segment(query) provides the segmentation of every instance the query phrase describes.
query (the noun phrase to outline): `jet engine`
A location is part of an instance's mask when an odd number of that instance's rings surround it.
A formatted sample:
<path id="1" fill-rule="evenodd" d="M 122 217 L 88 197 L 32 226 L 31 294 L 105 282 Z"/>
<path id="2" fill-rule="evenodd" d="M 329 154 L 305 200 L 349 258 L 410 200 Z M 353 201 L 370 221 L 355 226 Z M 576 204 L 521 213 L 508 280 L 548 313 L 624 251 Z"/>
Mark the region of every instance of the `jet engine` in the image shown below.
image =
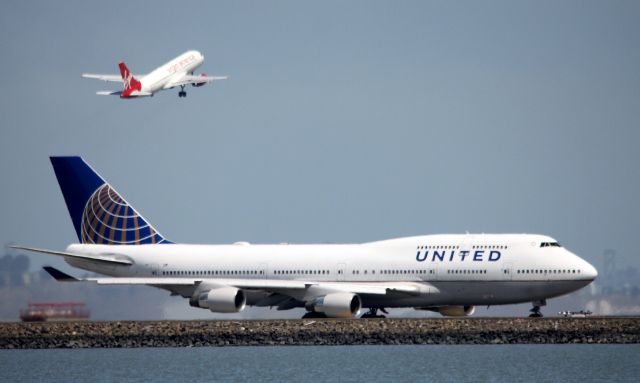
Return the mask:
<path id="1" fill-rule="evenodd" d="M 195 82 L 191 84 L 193 85 L 191 86 L 196 87 L 200 87 L 206 84 L 206 82 Z M 206 75 L 207 74 L 203 73 L 199 76 L 202 77 L 206 77 Z"/>
<path id="2" fill-rule="evenodd" d="M 210 311 L 218 313 L 234 313 L 243 310 L 246 304 L 246 297 L 242 290 L 232 287 L 222 287 L 203 292 L 198 296 L 198 306 L 204 308 L 208 308 Z"/>
<path id="3" fill-rule="evenodd" d="M 357 316 L 362 306 L 362 301 L 358 295 L 350 293 L 332 293 L 315 299 L 306 305 L 307 310 L 323 313 L 328 317 L 339 318 L 349 318 Z"/>

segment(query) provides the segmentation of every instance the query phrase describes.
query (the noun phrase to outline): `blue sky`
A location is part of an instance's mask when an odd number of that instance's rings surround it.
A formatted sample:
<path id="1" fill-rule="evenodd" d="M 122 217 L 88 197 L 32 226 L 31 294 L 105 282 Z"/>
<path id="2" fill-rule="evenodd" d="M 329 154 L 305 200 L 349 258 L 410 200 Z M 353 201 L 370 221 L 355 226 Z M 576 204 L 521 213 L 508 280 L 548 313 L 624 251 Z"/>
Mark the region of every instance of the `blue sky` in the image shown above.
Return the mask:
<path id="1" fill-rule="evenodd" d="M 446 2 L 157 2 L 153 4 L 111 1 L 107 3 L 3 1 L 0 5 L 0 70 L 4 75 L 0 104 L 0 174 L 1 180 L 0 241 L 57 249 L 77 240 L 47 156 L 79 153 L 170 240 L 195 243 L 266 242 L 357 242 L 428 233 L 503 232 L 550 234 L 573 251 L 599 266 L 604 248 L 617 249 L 621 263 L 640 267 L 637 251 L 640 144 L 640 5 L 634 1 Z M 146 72 L 188 49 L 199 49 L 207 58 L 200 72 L 231 77 L 210 87 L 189 88 L 187 99 L 178 98 L 177 90 L 164 92 L 151 99 L 128 101 L 94 95 L 96 90 L 117 89 L 119 85 L 80 78 L 82 72 L 117 73 L 117 62 L 124 59 L 134 73 Z M 60 260 L 35 255 L 34 264 L 64 265 Z"/>

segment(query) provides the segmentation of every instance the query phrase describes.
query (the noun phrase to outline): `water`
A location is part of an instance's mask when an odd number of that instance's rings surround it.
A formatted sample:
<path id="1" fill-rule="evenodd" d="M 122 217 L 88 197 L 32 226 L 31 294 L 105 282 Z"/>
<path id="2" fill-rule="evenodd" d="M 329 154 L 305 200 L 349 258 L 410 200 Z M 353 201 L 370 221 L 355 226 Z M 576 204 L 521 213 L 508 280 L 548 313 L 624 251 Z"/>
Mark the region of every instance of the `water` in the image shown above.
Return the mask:
<path id="1" fill-rule="evenodd" d="M 54 350 L 0 350 L 0 382 L 146 382 L 262 381 L 269 382 L 293 381 L 336 382 L 556 382 L 637 382 L 640 376 L 640 345 L 462 345 L 458 346 L 324 346 L 195 348 L 99 349 Z"/>

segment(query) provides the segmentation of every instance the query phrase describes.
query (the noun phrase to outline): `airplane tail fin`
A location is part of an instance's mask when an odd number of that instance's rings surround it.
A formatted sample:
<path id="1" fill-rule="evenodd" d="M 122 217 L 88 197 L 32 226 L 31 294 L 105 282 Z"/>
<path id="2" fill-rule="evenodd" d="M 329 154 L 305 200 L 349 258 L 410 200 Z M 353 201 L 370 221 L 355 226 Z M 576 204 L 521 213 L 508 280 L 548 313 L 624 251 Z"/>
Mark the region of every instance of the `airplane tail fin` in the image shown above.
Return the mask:
<path id="1" fill-rule="evenodd" d="M 124 86 L 124 90 L 123 94 L 128 92 L 129 93 L 133 91 L 141 91 L 142 87 L 140 82 L 133 76 L 124 62 L 120 62 L 119 65 L 120 73 L 123 80 Z"/>
<path id="2" fill-rule="evenodd" d="M 77 234 L 81 243 L 91 244 L 132 245 L 164 243 L 170 243 L 159 233 L 127 202 L 86 163 L 81 157 L 73 156 L 50 157 L 60 187 Z"/>

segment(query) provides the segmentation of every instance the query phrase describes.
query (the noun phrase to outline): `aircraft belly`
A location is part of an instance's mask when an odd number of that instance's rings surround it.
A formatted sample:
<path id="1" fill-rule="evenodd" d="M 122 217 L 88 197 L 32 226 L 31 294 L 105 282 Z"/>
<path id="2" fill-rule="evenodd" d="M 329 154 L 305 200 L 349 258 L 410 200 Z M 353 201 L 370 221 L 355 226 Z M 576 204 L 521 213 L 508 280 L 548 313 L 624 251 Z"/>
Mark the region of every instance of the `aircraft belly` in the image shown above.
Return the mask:
<path id="1" fill-rule="evenodd" d="M 263 300 L 270 295 L 270 293 L 262 291 L 249 290 L 245 290 L 246 302 L 247 305 L 252 306 L 256 305 L 259 302 Z"/>
<path id="2" fill-rule="evenodd" d="M 455 305 L 494 305 L 522 303 L 551 298 L 567 294 L 588 285 L 591 281 L 583 280 L 568 281 L 501 281 L 485 282 L 481 281 L 473 282 L 431 282 L 438 292 L 430 294 L 424 294 L 416 296 L 400 296 L 386 295 L 382 296 L 370 295 L 361 295 L 364 307 L 409 307 Z"/>

